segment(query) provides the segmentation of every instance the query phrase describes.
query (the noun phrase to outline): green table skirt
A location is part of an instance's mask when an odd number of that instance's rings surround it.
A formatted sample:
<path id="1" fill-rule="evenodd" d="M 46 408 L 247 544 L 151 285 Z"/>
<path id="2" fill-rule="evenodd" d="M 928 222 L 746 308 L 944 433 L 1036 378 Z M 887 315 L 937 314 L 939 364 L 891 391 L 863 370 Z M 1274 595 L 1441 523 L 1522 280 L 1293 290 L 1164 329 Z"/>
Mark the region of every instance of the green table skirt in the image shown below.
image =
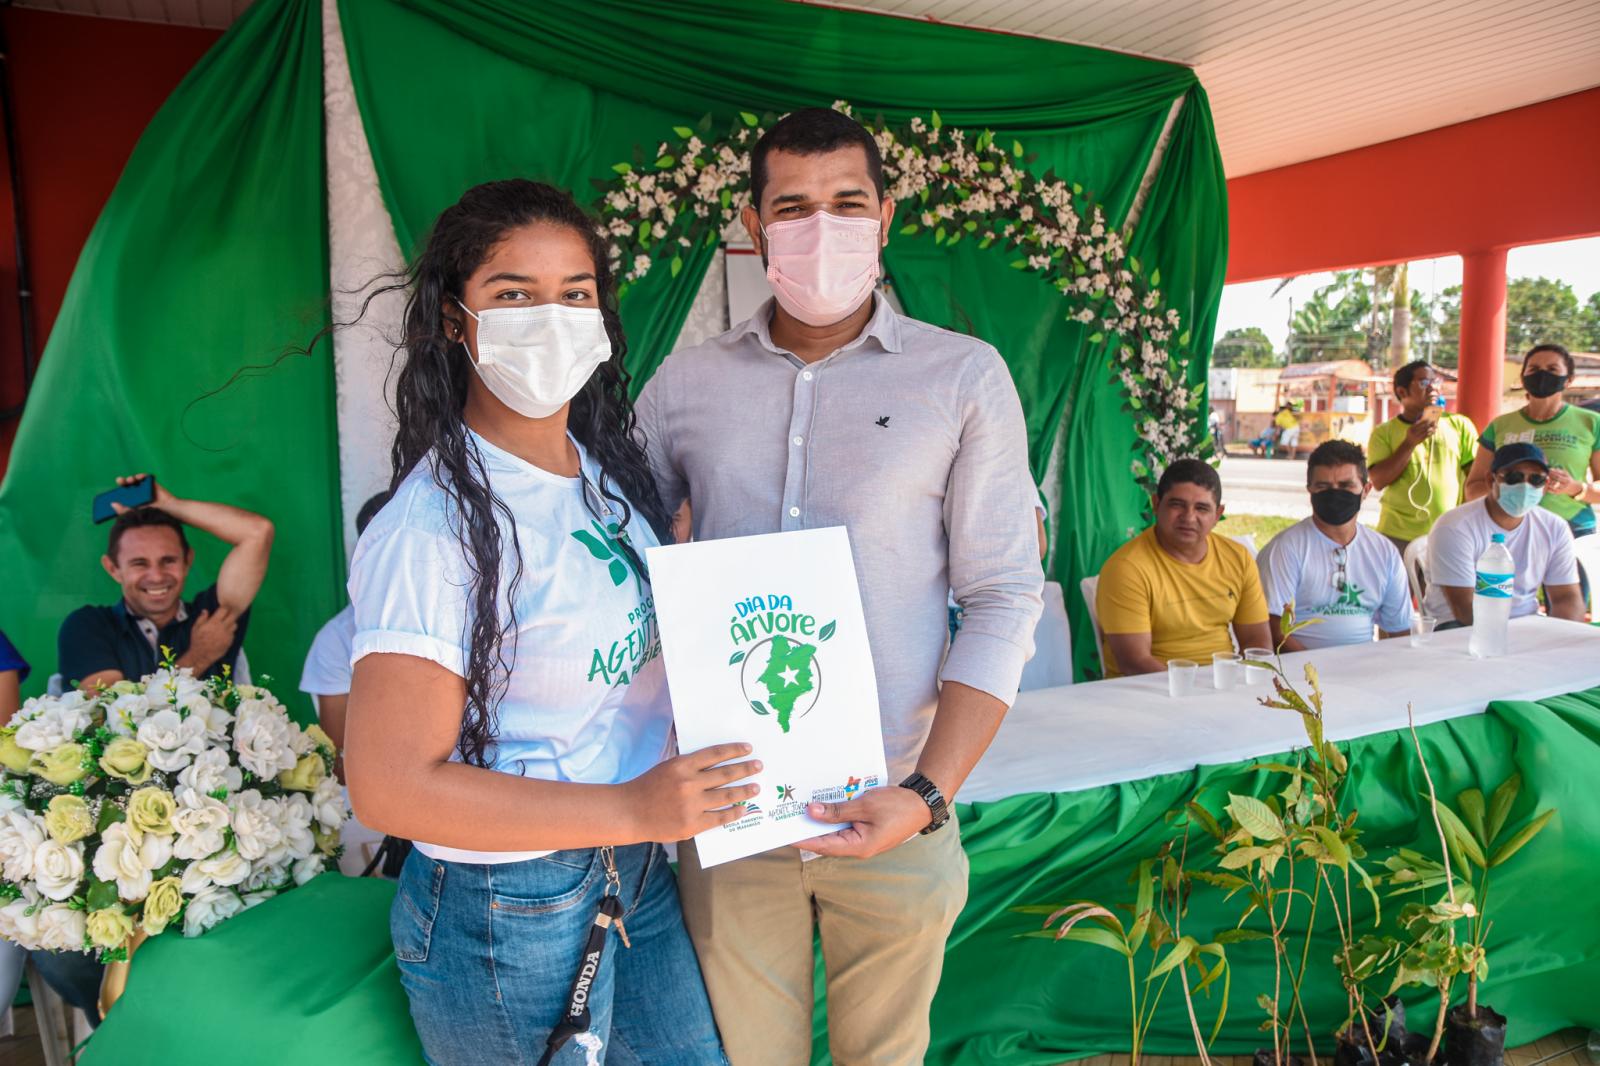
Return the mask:
<path id="1" fill-rule="evenodd" d="M 1239 762 L 1074 793 L 1025 795 L 962 807 L 963 833 L 972 868 L 970 900 L 953 933 L 932 1015 L 932 1063 L 1045 1064 L 1085 1055 L 1129 1050 L 1126 972 L 1119 958 L 1092 946 L 1016 938 L 1036 924 L 1010 908 L 1082 897 L 1121 901 L 1131 867 L 1166 839 L 1163 814 L 1202 788 L 1209 795 L 1270 791 L 1273 776 Z M 413 1063 L 421 1061 L 386 932 L 390 884 L 328 876 L 239 916 L 198 940 L 158 937 L 139 953 L 126 994 L 87 1047 L 86 1066 Z M 1571 1025 L 1600 1024 L 1600 688 L 1538 702 L 1494 702 L 1485 714 L 1424 727 L 1419 731 L 1436 783 L 1447 798 L 1468 787 L 1492 787 L 1516 770 L 1526 781 L 1513 821 L 1552 804 L 1562 813 L 1495 881 L 1490 973 L 1480 998 L 1508 1016 L 1513 1046 Z M 1377 858 L 1398 845 L 1437 849 L 1420 795 L 1424 786 L 1405 731 L 1370 736 L 1344 745 L 1353 764 L 1348 796 Z M 1271 950 L 1262 942 L 1230 948 L 1234 967 L 1231 1015 L 1214 1051 L 1247 1054 L 1261 1043 L 1256 995 L 1271 988 Z M 1307 1003 L 1315 1028 L 1330 1031 L 1343 1015 L 1343 996 L 1329 960 L 1334 946 L 1330 928 L 1313 950 Z M 1173 992 L 1156 1020 L 1146 1050 L 1156 1054 L 1193 1054 L 1181 995 Z M 1204 933 L 1231 925 L 1236 909 L 1210 890 L 1196 896 L 1187 929 Z M 1431 1018 L 1430 992 L 1418 989 L 1406 997 L 1417 1017 Z M 816 1063 L 828 1062 L 819 979 Z"/>

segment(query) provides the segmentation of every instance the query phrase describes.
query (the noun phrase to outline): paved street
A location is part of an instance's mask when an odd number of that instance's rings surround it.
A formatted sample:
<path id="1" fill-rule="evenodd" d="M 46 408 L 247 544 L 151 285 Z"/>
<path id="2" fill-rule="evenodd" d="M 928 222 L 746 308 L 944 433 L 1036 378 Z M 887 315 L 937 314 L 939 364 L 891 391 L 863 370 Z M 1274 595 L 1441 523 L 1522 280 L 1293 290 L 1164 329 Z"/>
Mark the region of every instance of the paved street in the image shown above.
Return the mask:
<path id="1" fill-rule="evenodd" d="M 1309 499 L 1305 487 L 1306 465 L 1304 460 L 1266 459 L 1231 456 L 1223 460 L 1219 470 L 1223 485 L 1223 501 L 1228 513 L 1279 515 L 1299 519 L 1310 515 Z M 1378 493 L 1373 492 L 1361 511 L 1361 521 L 1368 526 L 1375 525 L 1379 514 Z"/>

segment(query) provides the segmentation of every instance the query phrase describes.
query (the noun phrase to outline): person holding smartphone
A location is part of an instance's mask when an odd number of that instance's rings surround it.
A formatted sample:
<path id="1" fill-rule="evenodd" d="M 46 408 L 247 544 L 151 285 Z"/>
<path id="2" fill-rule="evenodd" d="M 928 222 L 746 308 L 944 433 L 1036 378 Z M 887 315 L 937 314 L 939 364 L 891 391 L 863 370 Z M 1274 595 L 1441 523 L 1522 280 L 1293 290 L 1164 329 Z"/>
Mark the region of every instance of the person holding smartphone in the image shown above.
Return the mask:
<path id="1" fill-rule="evenodd" d="M 156 670 L 166 648 L 173 650 L 178 666 L 192 670 L 196 677 L 215 676 L 236 666 L 248 624 L 249 610 L 267 572 L 274 536 L 273 522 L 263 516 L 224 504 L 178 497 L 144 473 L 116 479 L 122 489 L 150 483 L 149 504 L 131 508 L 120 502 L 110 504 L 116 515 L 100 565 L 121 590 L 121 599 L 110 606 L 84 605 L 66 618 L 58 633 L 59 670 L 66 683 L 92 690 L 125 679 L 136 680 Z M 182 593 L 194 560 L 185 527 L 213 535 L 231 546 L 213 583 L 185 602 Z"/>
<path id="2" fill-rule="evenodd" d="M 352 564 L 353 672 L 346 712 L 345 772 L 355 813 L 368 827 L 416 843 L 401 872 L 390 917 L 394 950 L 418 1035 L 431 1063 L 548 1062 L 725 1063 L 695 953 L 684 927 L 674 876 L 661 845 L 738 819 L 757 787 L 739 782 L 759 770 L 747 745 L 724 745 L 674 757 L 671 708 L 644 551 L 670 528 L 634 430 L 612 266 L 594 222 L 565 191 L 516 178 L 473 187 L 439 217 L 411 273 L 396 388 L 393 496 L 360 537 Z"/>
<path id="3" fill-rule="evenodd" d="M 1477 445 L 1477 429 L 1467 416 L 1445 411 L 1441 377 L 1437 369 L 1425 361 L 1414 361 L 1395 370 L 1392 387 L 1402 409 L 1395 417 L 1373 428 L 1368 445 L 1369 474 L 1373 488 L 1382 492 L 1378 532 L 1386 536 L 1403 555 L 1410 542 L 1427 534 L 1440 517 L 1463 501 L 1464 475 L 1473 462 Z"/>

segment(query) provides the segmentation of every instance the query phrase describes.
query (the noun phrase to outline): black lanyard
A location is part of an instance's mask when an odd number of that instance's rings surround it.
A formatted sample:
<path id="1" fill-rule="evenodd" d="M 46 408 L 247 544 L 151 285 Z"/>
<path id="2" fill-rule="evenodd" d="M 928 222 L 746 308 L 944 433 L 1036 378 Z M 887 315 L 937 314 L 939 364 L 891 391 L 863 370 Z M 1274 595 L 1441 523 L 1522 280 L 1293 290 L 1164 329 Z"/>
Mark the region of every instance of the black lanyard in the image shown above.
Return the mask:
<path id="1" fill-rule="evenodd" d="M 609 930 L 615 925 L 624 942 L 628 946 L 623 919 L 624 910 L 619 896 L 620 878 L 615 865 L 613 847 L 604 847 L 599 850 L 606 870 L 607 886 L 580 954 L 565 1013 L 548 1038 L 547 1047 L 537 1066 L 549 1066 L 555 1054 L 572 1038 L 589 1031 L 592 1023 L 589 998 L 601 964 Z"/>

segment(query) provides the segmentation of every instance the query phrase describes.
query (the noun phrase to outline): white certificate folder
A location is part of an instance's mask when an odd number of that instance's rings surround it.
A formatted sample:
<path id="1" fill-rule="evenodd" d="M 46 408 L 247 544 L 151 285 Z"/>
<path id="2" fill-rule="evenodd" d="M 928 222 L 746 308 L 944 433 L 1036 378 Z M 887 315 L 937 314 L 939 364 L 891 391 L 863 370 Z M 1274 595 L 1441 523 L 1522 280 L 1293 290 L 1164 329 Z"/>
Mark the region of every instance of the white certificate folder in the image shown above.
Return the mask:
<path id="1" fill-rule="evenodd" d="M 738 821 L 696 835 L 699 862 L 706 867 L 771 850 L 844 827 L 815 821 L 804 812 L 808 802 L 843 802 L 884 784 L 887 775 L 875 675 L 848 535 L 844 526 L 654 547 L 647 554 L 680 750 L 685 753 L 722 743 L 747 742 L 764 768 L 752 781 L 761 788 Z"/>

